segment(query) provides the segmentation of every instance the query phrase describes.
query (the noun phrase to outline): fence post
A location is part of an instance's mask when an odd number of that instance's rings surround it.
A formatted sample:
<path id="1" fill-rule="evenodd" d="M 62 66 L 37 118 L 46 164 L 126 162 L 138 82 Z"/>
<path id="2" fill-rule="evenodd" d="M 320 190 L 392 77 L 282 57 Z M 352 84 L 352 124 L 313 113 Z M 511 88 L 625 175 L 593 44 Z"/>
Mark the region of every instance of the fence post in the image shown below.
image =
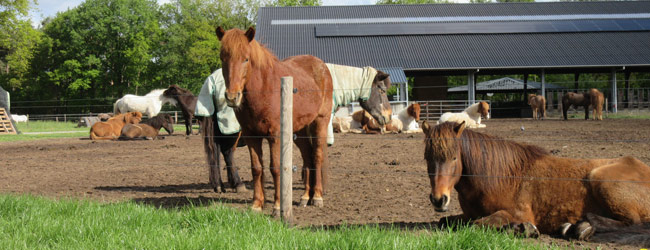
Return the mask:
<path id="1" fill-rule="evenodd" d="M 292 113 L 293 109 L 293 77 L 281 77 L 281 136 L 280 140 L 281 144 L 281 154 L 280 158 L 281 170 L 281 217 L 284 222 L 291 225 L 293 221 L 292 204 L 292 173 L 293 143 L 292 139 L 293 129 Z"/>
<path id="2" fill-rule="evenodd" d="M 177 124 L 178 124 L 178 120 L 177 111 L 175 111 L 174 114 L 174 123 Z"/>

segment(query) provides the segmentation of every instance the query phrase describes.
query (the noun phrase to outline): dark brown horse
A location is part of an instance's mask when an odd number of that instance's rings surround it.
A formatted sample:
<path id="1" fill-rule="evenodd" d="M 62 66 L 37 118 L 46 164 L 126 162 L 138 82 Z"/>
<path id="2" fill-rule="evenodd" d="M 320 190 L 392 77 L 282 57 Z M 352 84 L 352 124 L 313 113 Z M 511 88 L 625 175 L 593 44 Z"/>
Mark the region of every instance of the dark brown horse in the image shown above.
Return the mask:
<path id="1" fill-rule="evenodd" d="M 264 202 L 262 152 L 262 136 L 267 137 L 270 146 L 271 162 L 270 167 L 274 182 L 275 192 L 274 214 L 279 214 L 280 204 L 280 170 L 279 166 L 280 148 L 280 77 L 293 76 L 293 86 L 297 91 L 293 97 L 293 129 L 299 138 L 294 141 L 300 150 L 304 166 L 308 171 L 304 171 L 305 192 L 301 199 L 301 205 L 306 205 L 311 200 L 314 205 L 323 206 L 323 176 L 327 167 L 326 158 L 328 126 L 332 112 L 333 100 L 332 79 L 328 68 L 323 61 L 313 56 L 307 55 L 294 56 L 281 61 L 267 49 L 254 40 L 255 30 L 250 27 L 246 32 L 236 29 L 225 31 L 219 26 L 216 31 L 221 44 L 220 58 L 223 64 L 223 74 L 226 85 L 226 100 L 229 106 L 234 107 L 236 115 L 249 148 L 253 177 L 254 194 L 252 209 L 258 211 L 262 209 Z M 362 107 L 374 115 L 381 115 L 385 108 L 382 98 L 386 93 L 381 91 L 385 86 L 381 78 L 381 85 L 374 83 L 369 99 L 360 103 Z M 381 122 L 389 122 L 391 117 L 374 117 Z"/>
<path id="2" fill-rule="evenodd" d="M 209 167 L 209 182 L 215 192 L 219 192 L 220 187 L 222 192 L 226 192 L 225 184 L 221 180 L 221 165 L 219 154 L 220 152 L 223 156 L 226 165 L 227 177 L 230 187 L 234 189 L 238 192 L 246 191 L 246 188 L 238 174 L 238 170 L 234 165 L 234 154 L 237 147 L 241 147 L 246 145 L 240 140 L 241 132 L 234 134 L 223 134 L 219 128 L 218 119 L 216 113 L 209 117 L 200 117 L 201 128 L 201 132 L 204 142 L 204 149 L 206 153 Z"/>
<path id="3" fill-rule="evenodd" d="M 155 140 L 158 136 L 160 129 L 163 128 L 167 131 L 169 135 L 173 134 L 174 129 L 173 128 L 174 121 L 172 117 L 168 114 L 159 114 L 152 118 L 145 120 L 138 124 L 129 124 L 125 125 L 122 129 L 121 135 L 119 139 L 123 140 L 136 139 L 150 139 Z"/>
<path id="4" fill-rule="evenodd" d="M 552 233 L 559 232 L 568 237 L 585 239 L 592 235 L 597 228 L 583 221 L 589 217 L 610 218 L 626 225 L 650 222 L 650 171 L 650 167 L 637 159 L 629 156 L 611 159 L 575 159 L 556 157 L 539 147 L 502 139 L 465 129 L 464 123 L 442 123 L 434 128 L 425 122 L 422 127 L 425 134 L 425 155 L 431 187 L 429 197 L 436 211 L 443 212 L 447 210 L 452 189 L 456 189 L 463 213 L 455 219 L 470 220 L 477 224 L 498 227 L 512 225 L 523 230 L 526 235 L 533 236 L 541 233 Z"/>
<path id="5" fill-rule="evenodd" d="M 564 120 L 568 120 L 567 112 L 572 104 L 576 108 L 580 106 L 584 107 L 585 111 L 585 120 L 589 119 L 589 107 L 591 104 L 590 95 L 587 93 L 580 93 L 568 92 L 563 96 L 562 101 L 562 109 Z"/>
<path id="6" fill-rule="evenodd" d="M 192 119 L 194 118 L 194 114 L 198 97 L 194 96 L 191 91 L 182 88 L 177 85 L 173 84 L 167 89 L 163 92 L 163 96 L 174 99 L 180 105 L 186 128 L 186 135 L 188 136 L 192 134 Z"/>

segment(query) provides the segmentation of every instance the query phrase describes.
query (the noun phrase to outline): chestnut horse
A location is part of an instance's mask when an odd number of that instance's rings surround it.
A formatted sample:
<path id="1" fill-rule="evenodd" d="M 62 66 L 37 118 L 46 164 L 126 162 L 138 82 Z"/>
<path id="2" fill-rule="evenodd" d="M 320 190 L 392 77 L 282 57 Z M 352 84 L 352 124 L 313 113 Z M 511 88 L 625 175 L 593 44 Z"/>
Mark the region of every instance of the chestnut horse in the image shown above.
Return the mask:
<path id="1" fill-rule="evenodd" d="M 585 120 L 589 119 L 589 106 L 591 105 L 590 96 L 588 93 L 580 93 L 568 92 L 563 96 L 562 101 L 562 109 L 564 120 L 568 120 L 567 112 L 572 104 L 576 108 L 580 106 L 584 107 L 585 111 Z"/>
<path id="2" fill-rule="evenodd" d="M 90 130 L 90 140 L 114 140 L 118 138 L 121 134 L 122 128 L 127 124 L 137 124 L 141 121 L 142 117 L 142 113 L 137 111 L 116 115 L 105 122 L 97 122 L 93 124 Z"/>
<path id="3" fill-rule="evenodd" d="M 172 117 L 168 114 L 159 114 L 154 117 L 146 120 L 138 124 L 127 124 L 122 128 L 121 135 L 119 138 L 120 140 L 137 139 L 150 139 L 155 140 L 158 136 L 160 129 L 163 128 L 167 131 L 169 135 L 173 134 L 173 127 L 174 121 Z"/>
<path id="4" fill-rule="evenodd" d="M 593 88 L 589 90 L 589 93 L 591 106 L 593 110 L 593 119 L 596 120 L 602 120 L 602 113 L 604 101 L 604 97 L 603 93 L 598 90 L 594 88 Z"/>
<path id="5" fill-rule="evenodd" d="M 301 205 L 306 205 L 310 202 L 316 206 L 323 206 L 324 177 L 327 167 L 327 142 L 328 127 L 333 108 L 333 84 L 329 69 L 323 61 L 311 55 L 302 55 L 290 57 L 281 61 L 266 48 L 254 40 L 255 30 L 251 27 L 245 32 L 238 29 L 224 31 L 220 26 L 215 31 L 221 43 L 220 58 L 223 65 L 223 74 L 226 85 L 226 100 L 229 106 L 235 108 L 235 114 L 241 126 L 243 135 L 249 148 L 253 177 L 254 192 L 252 210 L 261 211 L 264 203 L 262 151 L 262 136 L 267 138 L 269 144 L 271 157 L 270 169 L 273 177 L 275 190 L 274 215 L 279 214 L 280 204 L 280 139 L 280 77 L 292 76 L 295 92 L 293 99 L 293 130 L 298 137 L 294 141 L 300 150 L 304 166 L 303 177 L 305 184 L 305 192 L 301 198 Z M 368 100 L 361 100 L 360 105 L 374 115 L 383 115 L 382 88 L 375 81 Z M 390 117 L 374 117 L 381 121 L 390 121 Z"/>
<path id="6" fill-rule="evenodd" d="M 163 96 L 168 98 L 173 99 L 180 105 L 186 128 L 186 136 L 192 135 L 192 119 L 194 118 L 194 114 L 198 97 L 194 96 L 191 91 L 182 88 L 177 85 L 172 84 L 163 92 Z"/>
<path id="7" fill-rule="evenodd" d="M 650 167 L 637 159 L 630 156 L 610 159 L 575 159 L 556 157 L 540 147 L 518 143 L 465 129 L 465 123 L 443 123 L 434 127 L 424 122 L 422 127 L 425 134 L 425 159 L 427 163 L 431 189 L 429 197 L 436 211 L 445 212 L 450 202 L 451 189 L 456 189 L 463 214 L 454 219 L 472 220 L 475 224 L 498 227 L 513 226 L 529 236 L 559 232 L 568 237 L 587 239 L 597 228 L 582 220 L 592 217 L 614 219 L 621 224 L 634 224 L 650 222 L 650 171 Z"/>
<path id="8" fill-rule="evenodd" d="M 529 94 L 528 97 L 528 105 L 530 105 L 532 109 L 533 117 L 534 120 L 542 119 L 546 118 L 546 114 L 545 110 L 546 104 L 546 100 L 544 96 L 540 95 L 533 94 Z"/>

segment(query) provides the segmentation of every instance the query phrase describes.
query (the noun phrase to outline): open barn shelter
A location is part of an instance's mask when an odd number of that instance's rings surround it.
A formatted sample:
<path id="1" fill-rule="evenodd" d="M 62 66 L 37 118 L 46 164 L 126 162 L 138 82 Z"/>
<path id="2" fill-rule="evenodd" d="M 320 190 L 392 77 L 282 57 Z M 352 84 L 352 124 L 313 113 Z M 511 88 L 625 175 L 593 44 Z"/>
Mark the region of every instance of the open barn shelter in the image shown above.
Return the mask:
<path id="1" fill-rule="evenodd" d="M 610 73 L 610 85 L 604 92 L 609 99 L 611 111 L 616 112 L 619 104 L 627 96 L 617 90 L 616 73 L 625 73 L 626 85 L 631 73 L 650 72 L 650 1 L 625 1 L 621 2 L 568 2 L 403 5 L 335 6 L 307 7 L 264 7 L 259 10 L 256 39 L 271 49 L 280 58 L 303 54 L 311 54 L 327 62 L 355 66 L 373 66 L 380 69 L 387 68 L 404 72 L 405 76 L 414 78 L 413 94 L 414 100 L 447 100 L 447 76 L 467 75 L 467 101 L 472 104 L 476 99 L 476 75 L 496 75 L 531 74 L 540 75 L 541 94 L 546 94 L 545 75 L 552 74 Z M 404 85 L 400 85 L 403 94 L 406 90 Z"/>

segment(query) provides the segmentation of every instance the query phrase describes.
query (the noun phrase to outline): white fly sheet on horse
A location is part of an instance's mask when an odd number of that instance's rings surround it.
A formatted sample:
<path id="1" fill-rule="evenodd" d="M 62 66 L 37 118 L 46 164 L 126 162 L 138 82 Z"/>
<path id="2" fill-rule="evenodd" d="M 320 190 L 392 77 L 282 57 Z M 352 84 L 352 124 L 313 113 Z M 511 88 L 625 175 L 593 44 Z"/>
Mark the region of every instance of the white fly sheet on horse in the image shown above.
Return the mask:
<path id="1" fill-rule="evenodd" d="M 212 116 L 216 111 L 218 126 L 222 134 L 226 134 L 226 135 L 238 133 L 241 129 L 240 125 L 237 120 L 233 109 L 227 105 L 225 98 L 226 87 L 224 78 L 222 74 L 222 69 L 218 69 L 209 76 L 205 81 L 198 96 L 198 99 L 195 111 L 195 115 L 205 117 Z"/>

